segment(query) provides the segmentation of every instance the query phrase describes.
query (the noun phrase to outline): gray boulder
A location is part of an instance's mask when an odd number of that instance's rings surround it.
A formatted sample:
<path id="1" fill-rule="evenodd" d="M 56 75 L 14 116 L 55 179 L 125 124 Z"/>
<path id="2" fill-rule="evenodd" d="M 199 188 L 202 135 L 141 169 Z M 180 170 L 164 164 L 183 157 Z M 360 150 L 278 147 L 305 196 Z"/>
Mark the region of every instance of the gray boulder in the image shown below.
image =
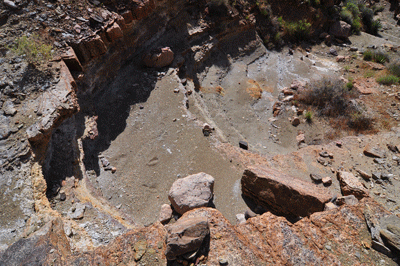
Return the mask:
<path id="1" fill-rule="evenodd" d="M 343 21 L 336 21 L 331 25 L 329 33 L 335 37 L 345 39 L 349 37 L 351 32 L 351 25 Z"/>
<path id="2" fill-rule="evenodd" d="M 169 192 L 169 199 L 175 211 L 181 214 L 198 207 L 206 207 L 209 203 L 213 196 L 214 178 L 206 173 L 198 173 L 178 180 L 174 182 Z"/>

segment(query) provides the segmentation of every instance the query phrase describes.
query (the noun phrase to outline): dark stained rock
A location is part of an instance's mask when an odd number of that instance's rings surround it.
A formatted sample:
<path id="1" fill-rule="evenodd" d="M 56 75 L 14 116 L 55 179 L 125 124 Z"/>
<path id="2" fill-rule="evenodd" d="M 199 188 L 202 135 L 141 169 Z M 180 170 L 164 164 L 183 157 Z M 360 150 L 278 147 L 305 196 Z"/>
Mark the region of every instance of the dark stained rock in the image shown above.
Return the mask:
<path id="1" fill-rule="evenodd" d="M 148 53 L 143 56 L 143 61 L 144 65 L 148 67 L 161 68 L 169 65 L 173 62 L 174 58 L 174 54 L 170 48 L 169 47 L 165 47 L 160 49 L 154 50 Z"/>
<path id="2" fill-rule="evenodd" d="M 116 40 L 123 37 L 123 35 L 122 31 L 120 27 L 117 23 L 114 23 L 113 25 L 106 30 L 107 37 L 110 42 L 114 42 Z"/>
<path id="3" fill-rule="evenodd" d="M 181 218 L 175 223 L 166 227 L 168 234 L 166 242 L 167 247 L 165 253 L 167 259 L 172 260 L 178 256 L 189 252 L 198 250 L 203 242 L 205 238 L 209 233 L 208 221 L 206 217 L 198 216 L 200 217 L 186 218 Z"/>
<path id="4" fill-rule="evenodd" d="M 72 47 L 68 47 L 66 51 L 62 54 L 61 58 L 63 59 L 65 63 L 71 71 L 82 71 L 83 69 L 81 64 L 75 53 L 75 52 Z"/>
<path id="5" fill-rule="evenodd" d="M 351 25 L 343 21 L 336 21 L 331 25 L 329 33 L 335 37 L 344 39 L 348 38 L 351 32 Z"/>
<path id="6" fill-rule="evenodd" d="M 248 150 L 248 143 L 247 142 L 242 140 L 243 141 L 239 141 L 239 147 L 243 149 Z"/>
<path id="7" fill-rule="evenodd" d="M 342 171 L 338 171 L 340 172 L 337 172 L 337 179 L 339 180 L 342 193 L 345 196 L 349 195 L 353 195 L 359 200 L 365 197 L 368 197 L 369 195 L 368 191 L 363 185 L 352 173 Z"/>
<path id="8" fill-rule="evenodd" d="M 328 202 L 332 196 L 330 195 L 329 190 L 304 181 L 270 168 L 262 167 L 250 167 L 244 171 L 241 181 L 242 187 L 242 194 L 252 199 L 258 204 L 267 209 L 270 209 L 279 214 L 291 215 L 304 217 L 324 209 L 324 204 Z"/>

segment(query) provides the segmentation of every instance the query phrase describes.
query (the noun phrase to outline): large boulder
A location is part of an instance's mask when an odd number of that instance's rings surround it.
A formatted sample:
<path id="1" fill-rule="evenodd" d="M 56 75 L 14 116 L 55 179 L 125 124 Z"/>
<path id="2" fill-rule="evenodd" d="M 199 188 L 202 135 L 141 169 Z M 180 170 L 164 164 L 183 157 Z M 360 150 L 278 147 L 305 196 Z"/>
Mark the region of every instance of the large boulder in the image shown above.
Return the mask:
<path id="1" fill-rule="evenodd" d="M 168 47 L 167 47 L 159 49 L 153 50 L 147 53 L 143 56 L 143 63 L 148 67 L 161 68 L 169 65 L 173 62 L 174 58 L 174 54 L 170 48 Z"/>
<path id="2" fill-rule="evenodd" d="M 345 39 L 349 37 L 351 32 L 351 25 L 343 21 L 337 21 L 333 23 L 330 28 L 330 35 L 332 35 L 337 38 Z"/>
<path id="3" fill-rule="evenodd" d="M 202 172 L 197 174 L 191 175 L 184 178 L 179 179 L 174 182 L 169 192 L 169 199 L 175 211 L 181 214 L 198 207 L 206 207 L 209 203 L 213 197 L 214 177 Z"/>
<path id="4" fill-rule="evenodd" d="M 337 179 L 339 180 L 342 193 L 345 196 L 349 195 L 353 195 L 359 200 L 369 195 L 368 191 L 363 185 L 352 173 L 342 171 L 338 171 L 340 172 L 337 172 Z"/>
<path id="5" fill-rule="evenodd" d="M 186 217 L 180 219 L 175 223 L 166 227 L 168 233 L 166 243 L 167 247 L 166 248 L 165 254 L 168 260 L 176 259 L 177 256 L 181 255 L 198 250 L 203 242 L 205 238 L 209 233 L 209 229 L 208 222 L 206 217 L 199 216 L 199 217 L 188 218 Z"/>
<path id="6" fill-rule="evenodd" d="M 242 193 L 246 196 L 254 200 L 255 202 L 268 210 L 271 210 L 278 214 L 289 215 L 299 217 L 304 217 L 316 212 L 324 210 L 324 206 L 332 197 L 328 189 L 304 181 L 270 168 L 262 167 L 250 167 L 244 171 L 241 181 L 242 187 Z"/>

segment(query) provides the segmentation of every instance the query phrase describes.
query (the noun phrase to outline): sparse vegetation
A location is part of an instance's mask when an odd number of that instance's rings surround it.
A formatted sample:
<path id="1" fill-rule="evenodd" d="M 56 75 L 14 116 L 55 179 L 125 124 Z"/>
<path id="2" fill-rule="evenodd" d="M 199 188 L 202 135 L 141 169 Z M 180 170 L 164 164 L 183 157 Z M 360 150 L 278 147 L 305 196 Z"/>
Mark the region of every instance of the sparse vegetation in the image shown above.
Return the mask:
<path id="1" fill-rule="evenodd" d="M 364 73 L 364 77 L 366 78 L 370 78 L 375 76 L 375 72 L 372 70 L 368 70 Z"/>
<path id="2" fill-rule="evenodd" d="M 45 44 L 43 40 L 41 40 L 39 36 L 35 34 L 30 36 L 23 36 L 17 39 L 15 45 L 10 49 L 14 52 L 19 55 L 25 55 L 25 56 L 29 63 L 36 64 L 50 60 L 52 55 L 52 46 Z"/>
<path id="3" fill-rule="evenodd" d="M 319 81 L 315 81 L 308 85 L 307 89 L 303 92 L 295 96 L 296 99 L 302 103 L 313 106 L 318 110 L 318 114 L 323 116 L 332 117 L 351 128 L 358 131 L 371 129 L 372 125 L 373 119 L 364 114 L 364 113 L 351 99 L 356 98 L 356 94 L 352 89 L 354 82 L 350 81 L 346 84 L 339 80 L 325 78 Z M 307 120 L 307 112 L 305 115 Z"/>
<path id="4" fill-rule="evenodd" d="M 387 53 L 379 51 L 374 51 L 368 50 L 363 53 L 363 59 L 366 61 L 373 61 L 379 63 L 384 64 L 384 63 L 389 61 L 389 57 Z"/>
<path id="5" fill-rule="evenodd" d="M 394 63 L 390 65 L 389 68 L 388 68 L 391 74 L 394 75 L 398 77 L 400 77 L 400 63 Z"/>
<path id="6" fill-rule="evenodd" d="M 310 123 L 311 121 L 312 123 L 313 115 L 312 111 L 307 111 L 305 114 L 306 121 Z"/>
<path id="7" fill-rule="evenodd" d="M 384 85 L 390 85 L 394 84 L 399 83 L 400 78 L 394 75 L 388 75 L 384 76 L 377 78 L 377 82 Z"/>
<path id="8" fill-rule="evenodd" d="M 285 34 L 291 39 L 292 39 L 296 41 L 301 41 L 305 40 L 309 38 L 311 33 L 311 23 L 310 23 L 305 20 L 301 20 L 294 22 L 290 22 L 284 21 L 281 19 Z"/>

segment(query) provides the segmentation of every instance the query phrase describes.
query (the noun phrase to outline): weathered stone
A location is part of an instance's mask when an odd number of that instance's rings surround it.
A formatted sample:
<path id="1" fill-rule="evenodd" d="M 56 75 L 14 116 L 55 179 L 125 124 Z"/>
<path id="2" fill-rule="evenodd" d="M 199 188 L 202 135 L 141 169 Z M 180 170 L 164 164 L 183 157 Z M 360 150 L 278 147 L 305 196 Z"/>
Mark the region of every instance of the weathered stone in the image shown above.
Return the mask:
<path id="1" fill-rule="evenodd" d="M 322 179 L 322 183 L 326 186 L 330 186 L 332 183 L 332 178 L 328 176 L 323 178 Z"/>
<path id="2" fill-rule="evenodd" d="M 351 32 L 351 25 L 343 21 L 336 21 L 331 25 L 329 33 L 335 37 L 344 39 L 348 38 Z"/>
<path id="3" fill-rule="evenodd" d="M 143 63 L 148 67 L 150 67 L 161 68 L 169 65 L 173 62 L 174 58 L 174 54 L 170 48 L 168 47 L 164 47 L 166 48 L 157 49 L 152 51 L 148 53 L 143 56 Z"/>
<path id="4" fill-rule="evenodd" d="M 386 157 L 385 156 L 385 151 L 371 145 L 367 145 L 364 149 L 364 154 L 371 157 L 382 158 Z"/>
<path id="5" fill-rule="evenodd" d="M 380 87 L 374 78 L 358 78 L 354 80 L 353 85 L 356 90 L 362 94 L 368 95 L 369 94 L 373 94 L 378 92 L 376 88 Z"/>
<path id="6" fill-rule="evenodd" d="M 370 180 L 372 176 L 364 171 L 360 169 L 356 169 L 356 170 L 364 180 L 368 181 Z"/>
<path id="7" fill-rule="evenodd" d="M 352 206 L 358 204 L 358 199 L 353 195 L 350 195 L 346 196 L 342 196 L 337 198 L 336 200 L 336 204 L 340 206 L 345 204 L 348 205 Z"/>
<path id="8" fill-rule="evenodd" d="M 298 126 L 300 124 L 300 120 L 299 117 L 293 117 L 291 124 L 294 126 Z"/>
<path id="9" fill-rule="evenodd" d="M 390 246 L 400 251 L 400 218 L 394 215 L 390 215 L 390 216 L 382 218 L 381 218 L 380 222 L 380 226 L 381 228 L 380 233 L 381 237 L 385 239 Z"/>
<path id="10" fill-rule="evenodd" d="M 74 219 L 82 219 L 84 216 L 84 214 L 86 206 L 84 204 L 80 203 L 75 203 L 70 209 L 67 214 L 69 218 Z"/>
<path id="11" fill-rule="evenodd" d="M 245 214 L 241 214 L 243 213 L 239 214 L 236 214 L 236 218 L 237 224 L 241 224 L 246 222 Z"/>
<path id="12" fill-rule="evenodd" d="M 321 183 L 323 178 L 321 175 L 317 174 L 310 174 L 310 178 L 311 178 L 313 182 L 317 183 Z"/>
<path id="13" fill-rule="evenodd" d="M 12 101 L 11 100 L 7 100 L 6 103 L 5 101 L 2 108 L 5 115 L 7 115 L 14 116 L 17 112 L 17 110 L 14 105 Z"/>
<path id="14" fill-rule="evenodd" d="M 345 196 L 349 195 L 353 195 L 359 200 L 369 195 L 368 191 L 362 184 L 352 173 L 342 171 L 338 171 L 340 172 L 337 172 L 337 177 L 340 183 L 341 190 L 343 195 Z"/>
<path id="15" fill-rule="evenodd" d="M 298 144 L 306 142 L 305 141 L 305 135 L 306 134 L 302 133 L 296 136 L 296 140 Z"/>
<path id="16" fill-rule="evenodd" d="M 72 47 L 68 47 L 65 52 L 61 55 L 61 57 L 64 61 L 68 68 L 72 71 L 82 71 L 83 69 L 81 64 L 75 52 Z"/>
<path id="17" fill-rule="evenodd" d="M 290 86 L 291 89 L 294 90 L 300 90 L 304 89 L 305 85 L 306 87 L 306 83 L 305 81 L 297 80 L 293 80 Z"/>
<path id="18" fill-rule="evenodd" d="M 167 204 L 163 204 L 161 207 L 160 213 L 159 216 L 159 221 L 164 224 L 164 223 L 168 223 L 172 217 L 172 213 L 173 213 L 171 206 Z"/>
<path id="19" fill-rule="evenodd" d="M 336 50 L 337 49 L 331 48 L 329 50 L 329 54 L 334 55 L 332 56 L 337 56 L 338 54 Z"/>
<path id="20" fill-rule="evenodd" d="M 258 204 L 267 209 L 270 209 L 277 213 L 304 217 L 309 215 L 314 212 L 321 211 L 324 209 L 324 204 L 330 200 L 331 196 L 327 189 L 303 181 L 294 177 L 266 167 L 250 167 L 244 171 L 241 181 L 243 195 L 252 199 Z"/>
<path id="21" fill-rule="evenodd" d="M 329 202 L 325 204 L 324 212 L 325 211 L 327 211 L 337 208 L 338 206 L 331 202 Z"/>
<path id="22" fill-rule="evenodd" d="M 128 24 L 132 22 L 133 20 L 132 12 L 129 10 L 126 11 L 121 14 L 124 19 L 125 23 Z"/>
<path id="23" fill-rule="evenodd" d="M 245 141 L 241 140 L 240 142 L 239 140 L 239 147 L 243 149 L 248 150 L 248 143 Z"/>
<path id="24" fill-rule="evenodd" d="M 172 260 L 178 256 L 199 249 L 204 239 L 209 233 L 208 221 L 206 217 L 199 216 L 199 217 L 188 218 L 184 217 L 180 219 L 175 223 L 166 227 L 168 234 L 166 242 L 167 246 L 165 253 L 167 259 Z"/>
<path id="25" fill-rule="evenodd" d="M 95 35 L 93 38 L 86 40 L 85 45 L 86 48 L 89 52 L 92 58 L 95 58 L 103 54 L 107 51 L 107 49 L 103 41 L 99 35 Z"/>
<path id="26" fill-rule="evenodd" d="M 145 240 L 140 240 L 134 244 L 134 251 L 135 249 L 134 259 L 135 261 L 139 261 L 142 258 L 146 251 L 147 247 L 147 241 Z"/>
<path id="27" fill-rule="evenodd" d="M 123 35 L 122 31 L 120 27 L 117 23 L 114 23 L 111 27 L 106 30 L 106 33 L 109 41 L 112 42 L 113 42 L 118 39 L 123 37 Z"/>
<path id="28" fill-rule="evenodd" d="M 206 173 L 200 173 L 192 175 L 179 179 L 174 182 L 169 192 L 169 199 L 172 205 L 176 212 L 182 214 L 189 210 L 200 207 L 204 207 L 208 205 L 213 196 L 214 178 Z"/>
<path id="29" fill-rule="evenodd" d="M 347 59 L 346 58 L 345 56 L 340 56 L 340 55 L 336 57 L 336 62 L 343 62 Z"/>

